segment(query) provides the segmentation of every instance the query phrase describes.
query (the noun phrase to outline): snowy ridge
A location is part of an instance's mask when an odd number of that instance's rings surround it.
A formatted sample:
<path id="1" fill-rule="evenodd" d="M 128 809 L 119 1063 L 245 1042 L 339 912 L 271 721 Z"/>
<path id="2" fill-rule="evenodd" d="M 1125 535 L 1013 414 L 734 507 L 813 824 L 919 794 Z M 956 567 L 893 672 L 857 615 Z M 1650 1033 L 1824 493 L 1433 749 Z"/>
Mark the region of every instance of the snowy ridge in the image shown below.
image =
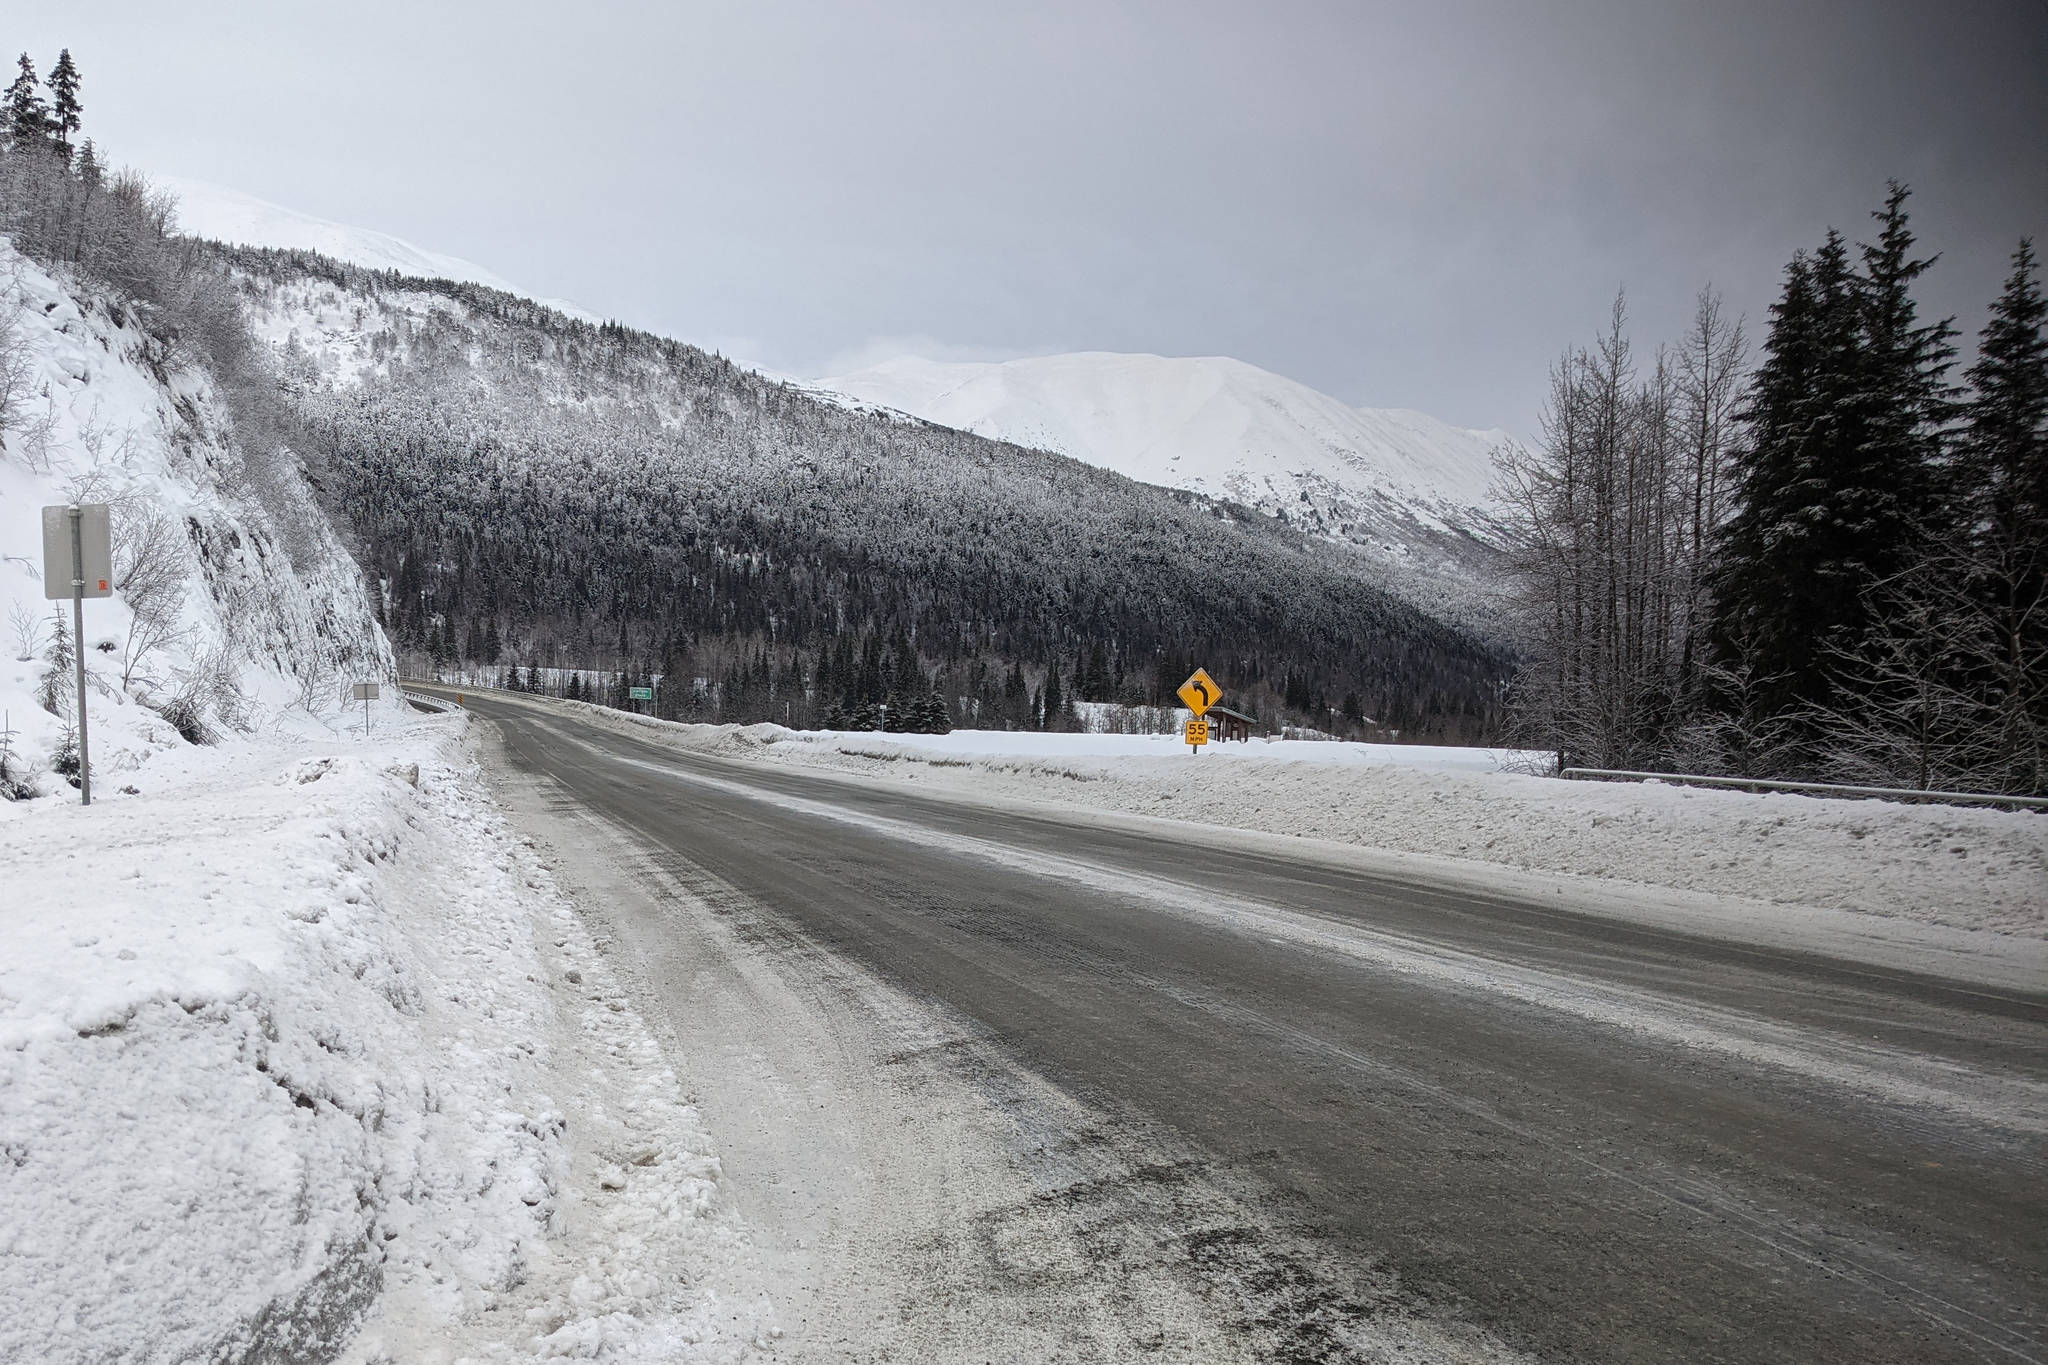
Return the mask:
<path id="1" fill-rule="evenodd" d="M 1458 429 L 1419 412 L 1354 407 L 1293 381 L 1227 357 L 1169 358 L 1152 355 L 1088 352 L 991 363 L 945 363 L 905 357 L 854 374 L 817 381 L 823 389 L 994 438 L 1051 450 L 1148 482 L 1264 506 L 1300 502 L 1302 493 L 1326 486 L 1361 502 L 1382 499 L 1458 526 L 1489 501 L 1490 451 L 1507 439 L 1506 432 Z"/>
<path id="2" fill-rule="evenodd" d="M 951 363 L 901 357 L 861 372 L 818 381 L 813 390 L 1021 445 L 1049 450 L 1152 484 L 1235 501 L 1362 552 L 1395 591 L 1426 610 L 1484 624 L 1490 615 L 1483 587 L 1492 550 L 1486 537 L 1493 450 L 1508 440 L 1507 432 L 1458 428 L 1411 410 L 1360 408 L 1235 359 L 1089 352 L 988 363 Z"/>
<path id="3" fill-rule="evenodd" d="M 465 281 L 528 298 L 592 323 L 601 320 L 570 301 L 542 297 L 469 260 L 423 249 L 401 238 L 377 230 L 334 223 L 229 188 L 180 177 L 159 177 L 156 182 L 178 195 L 178 228 L 186 234 L 233 244 L 311 251 L 351 264 L 419 278 Z"/>

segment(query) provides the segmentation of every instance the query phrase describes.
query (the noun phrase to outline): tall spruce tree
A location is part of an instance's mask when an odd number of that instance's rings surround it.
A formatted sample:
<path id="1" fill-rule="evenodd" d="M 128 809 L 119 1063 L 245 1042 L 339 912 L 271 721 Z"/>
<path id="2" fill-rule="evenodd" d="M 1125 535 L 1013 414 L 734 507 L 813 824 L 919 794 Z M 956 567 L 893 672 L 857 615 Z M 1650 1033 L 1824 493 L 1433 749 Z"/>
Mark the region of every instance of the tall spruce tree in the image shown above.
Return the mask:
<path id="1" fill-rule="evenodd" d="M 1814 717 L 1835 703 L 1840 661 L 1884 629 L 1876 589 L 1923 562 L 1933 546 L 1956 531 L 1954 484 L 1944 453 L 1953 397 L 1944 380 L 1954 355 L 1948 322 L 1920 325 L 1909 288 L 1932 261 L 1915 258 L 1904 207 L 1908 191 L 1894 182 L 1878 219 L 1878 242 L 1861 248 L 1862 273 L 1854 272 L 1843 236 L 1832 230 L 1813 257 L 1794 259 L 1772 321 L 1735 458 L 1736 509 L 1721 538 L 1715 581 L 1714 653 L 1723 677 L 1741 676 L 1748 720 L 1777 718 L 1810 735 Z"/>
<path id="2" fill-rule="evenodd" d="M 1955 393 L 1945 378 L 1955 359 L 1953 319 L 1921 325 L 1910 287 L 1939 257 L 1915 258 L 1905 207 L 1909 189 L 1893 180 L 1884 207 L 1871 215 L 1882 226 L 1876 243 L 1861 247 L 1864 270 L 1859 285 L 1863 318 L 1863 448 L 1846 484 L 1855 492 L 1844 513 L 1859 520 L 1871 558 L 1870 571 L 1877 580 L 1897 574 L 1925 556 L 1922 534 L 1941 544 L 1960 532 L 1956 491 L 1946 460 L 1947 433 L 1954 415 Z"/>
<path id="3" fill-rule="evenodd" d="M 1858 303 L 1843 238 L 1832 230 L 1813 257 L 1796 256 L 1787 269 L 1784 293 L 1771 310 L 1771 323 L 1749 404 L 1741 415 L 1746 435 L 1734 454 L 1735 511 L 1722 534 L 1715 583 L 1714 651 L 1719 668 L 1760 680 L 1748 703 L 1769 716 L 1825 699 L 1828 687 L 1820 643 L 1854 619 L 1863 576 L 1855 570 L 1859 549 L 1837 506 L 1837 489 L 1861 442 Z"/>
<path id="4" fill-rule="evenodd" d="M 46 84 L 50 92 L 50 106 L 47 129 L 67 160 L 71 153 L 71 136 L 81 128 L 83 106 L 79 99 L 81 79 L 68 49 L 64 49 L 48 76 Z"/>
<path id="5" fill-rule="evenodd" d="M 48 136 L 50 115 L 47 103 L 41 93 L 41 84 L 29 55 L 24 51 L 18 58 L 18 75 L 5 92 L 7 125 L 9 135 L 17 146 L 29 146 Z"/>
<path id="6" fill-rule="evenodd" d="M 2022 240 L 2013 257 L 2013 269 L 1980 337 L 1979 358 L 1967 373 L 1972 386 L 1958 463 L 1968 498 L 1970 593 L 1987 654 L 1973 671 L 1988 704 L 1978 729 L 1989 734 L 1998 771 L 1985 773 L 1985 783 L 2009 792 L 2048 795 L 2048 339 L 2042 334 L 2048 316 L 2030 240 Z"/>
<path id="7" fill-rule="evenodd" d="M 1978 528 L 2031 553 L 2048 571 L 2048 339 L 2042 335 L 2048 315 L 2031 241 L 2023 238 L 2013 256 L 2013 269 L 1980 337 L 1979 358 L 1967 373 L 1974 393 L 1967 405 L 1959 464 L 1970 498 L 1969 514 Z"/>

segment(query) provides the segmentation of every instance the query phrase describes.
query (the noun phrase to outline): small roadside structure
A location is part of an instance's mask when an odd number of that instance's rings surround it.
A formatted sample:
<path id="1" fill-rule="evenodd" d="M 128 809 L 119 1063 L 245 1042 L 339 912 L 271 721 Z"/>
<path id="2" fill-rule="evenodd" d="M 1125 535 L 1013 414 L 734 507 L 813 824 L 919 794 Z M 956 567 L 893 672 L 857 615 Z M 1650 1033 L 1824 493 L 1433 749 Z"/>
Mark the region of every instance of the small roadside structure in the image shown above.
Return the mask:
<path id="1" fill-rule="evenodd" d="M 1210 738 L 1217 742 L 1248 742 L 1252 735 L 1252 727 L 1257 724 L 1254 718 L 1237 711 L 1218 705 L 1211 705 L 1204 715 L 1210 722 Z"/>

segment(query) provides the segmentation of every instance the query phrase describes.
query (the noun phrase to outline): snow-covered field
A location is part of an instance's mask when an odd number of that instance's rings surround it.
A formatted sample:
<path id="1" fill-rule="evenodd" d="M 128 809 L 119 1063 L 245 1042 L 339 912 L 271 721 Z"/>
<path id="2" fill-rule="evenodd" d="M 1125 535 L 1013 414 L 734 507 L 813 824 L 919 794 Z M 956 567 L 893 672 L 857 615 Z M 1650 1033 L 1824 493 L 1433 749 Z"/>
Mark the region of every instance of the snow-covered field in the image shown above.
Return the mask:
<path id="1" fill-rule="evenodd" d="M 731 1360 L 771 1330 L 766 1301 L 719 1296 L 748 1245 L 720 1202 L 718 1161 L 650 1033 L 536 855 L 509 834 L 461 745 L 462 718 L 403 719 L 373 739 L 164 751 L 130 774 L 139 791 L 84 808 L 49 800 L 13 805 L 0 829 L 0 935 L 0 1332 L 0 1360 L 297 1359 L 346 1341 L 366 1308 L 372 1316 L 342 1358 L 362 1362 L 600 1355 L 615 1360 Z"/>
<path id="2" fill-rule="evenodd" d="M 1605 906 L 1698 928 L 1778 942 L 1781 928 L 1819 919 L 1887 935 L 1883 921 L 1943 930 L 1962 953 L 2018 953 L 2048 963 L 2048 815 L 1639 784 L 1579 783 L 1503 771 L 1504 751 L 1291 741 L 1212 746 L 1198 759 L 1168 736 L 1049 735 L 962 731 L 936 736 L 670 724 L 587 707 L 585 714 L 693 749 L 905 782 L 974 799 L 1015 800 L 1144 817 L 1164 817 L 1432 860 L 1440 866 L 1578 879 Z"/>

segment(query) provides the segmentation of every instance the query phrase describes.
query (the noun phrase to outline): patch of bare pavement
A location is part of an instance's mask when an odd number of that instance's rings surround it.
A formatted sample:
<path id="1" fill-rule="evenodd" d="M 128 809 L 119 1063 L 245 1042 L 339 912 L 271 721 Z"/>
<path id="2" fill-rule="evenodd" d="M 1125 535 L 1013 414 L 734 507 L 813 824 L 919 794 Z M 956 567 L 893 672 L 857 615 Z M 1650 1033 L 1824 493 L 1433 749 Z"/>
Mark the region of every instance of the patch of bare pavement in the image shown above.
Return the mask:
<path id="1" fill-rule="evenodd" d="M 637 984 L 723 1153 L 731 1195 L 753 1226 L 786 1332 L 773 1354 L 798 1360 L 1773 1361 L 2048 1361 L 2048 995 L 1709 940 L 1528 899 L 1241 849 L 1194 826 L 1144 831 L 677 752 L 521 699 L 470 698 L 493 784 Z"/>

